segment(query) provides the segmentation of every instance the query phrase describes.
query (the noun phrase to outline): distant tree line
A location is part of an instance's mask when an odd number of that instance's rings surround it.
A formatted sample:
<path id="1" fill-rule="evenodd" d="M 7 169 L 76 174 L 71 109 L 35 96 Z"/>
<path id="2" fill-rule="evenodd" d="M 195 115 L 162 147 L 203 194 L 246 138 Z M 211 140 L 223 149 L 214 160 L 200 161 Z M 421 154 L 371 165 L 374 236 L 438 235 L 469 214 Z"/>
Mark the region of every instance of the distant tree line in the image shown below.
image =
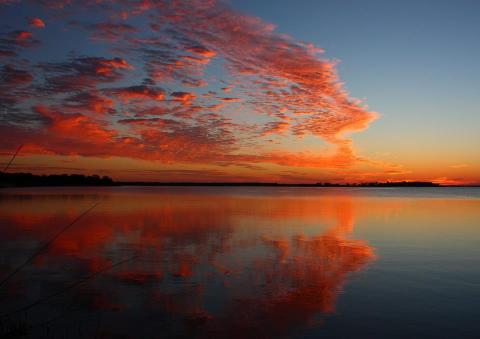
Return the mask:
<path id="1" fill-rule="evenodd" d="M 10 173 L 0 172 L 0 187 L 24 187 L 47 186 L 145 186 L 248 186 L 271 187 L 437 187 L 441 185 L 432 182 L 412 181 L 355 183 L 351 184 L 329 183 L 291 184 L 256 182 L 114 182 L 110 177 L 106 176 L 101 177 L 97 175 L 88 176 L 80 174 L 61 174 L 37 175 L 30 173 Z"/>
<path id="2" fill-rule="evenodd" d="M 242 186 L 274 187 L 437 187 L 441 185 L 430 182 L 417 182 L 403 181 L 401 182 L 380 182 L 358 183 L 280 183 L 258 182 L 117 182 L 116 185 L 143 186 L 233 186 L 235 187 Z"/>
<path id="3" fill-rule="evenodd" d="M 101 177 L 97 175 L 91 175 L 91 176 L 79 174 L 61 174 L 37 175 L 30 173 L 8 173 L 0 172 L 0 187 L 23 187 L 46 186 L 110 186 L 114 184 L 113 180 L 110 177 L 106 176 Z"/>
<path id="4" fill-rule="evenodd" d="M 324 183 L 317 183 L 316 186 L 325 187 L 439 187 L 440 185 L 436 183 L 431 182 L 415 181 L 402 181 L 398 182 L 375 182 L 346 184 Z"/>

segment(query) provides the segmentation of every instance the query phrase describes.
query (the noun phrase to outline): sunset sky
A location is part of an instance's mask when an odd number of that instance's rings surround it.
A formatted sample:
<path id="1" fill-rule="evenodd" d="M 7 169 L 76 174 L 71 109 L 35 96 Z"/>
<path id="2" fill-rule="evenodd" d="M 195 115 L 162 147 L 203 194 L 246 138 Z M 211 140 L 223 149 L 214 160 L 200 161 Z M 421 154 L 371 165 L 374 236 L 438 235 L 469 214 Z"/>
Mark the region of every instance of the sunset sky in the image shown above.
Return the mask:
<path id="1" fill-rule="evenodd" d="M 214 1 L 114 0 L 0 0 L 0 160 L 3 168 L 19 145 L 24 145 L 10 170 L 40 173 L 77 173 L 107 175 L 119 180 L 173 181 L 357 182 L 376 181 L 427 180 L 445 184 L 480 184 L 480 113 L 477 101 L 480 96 L 480 1 L 449 1 L 261 0 Z"/>

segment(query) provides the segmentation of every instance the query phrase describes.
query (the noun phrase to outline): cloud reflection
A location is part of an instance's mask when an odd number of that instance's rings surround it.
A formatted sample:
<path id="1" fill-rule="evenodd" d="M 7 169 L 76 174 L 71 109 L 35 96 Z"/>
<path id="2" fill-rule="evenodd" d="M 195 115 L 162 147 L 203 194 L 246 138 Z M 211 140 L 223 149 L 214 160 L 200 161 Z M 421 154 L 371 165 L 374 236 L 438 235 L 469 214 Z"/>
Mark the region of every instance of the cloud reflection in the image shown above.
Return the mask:
<path id="1" fill-rule="evenodd" d="M 19 260 L 78 214 L 82 207 L 94 200 L 101 200 L 99 207 L 60 237 L 26 270 L 17 276 L 9 285 L 23 287 L 1 303 L 4 311 L 27 304 L 71 282 L 103 269 L 137 252 L 139 258 L 108 271 L 76 289 L 70 290 L 53 303 L 40 305 L 31 311 L 31 317 L 37 321 L 45 320 L 45 314 L 55 314 L 63 304 L 75 304 L 72 315 L 81 313 L 88 317 L 99 312 L 107 312 L 118 333 L 140 335 L 127 326 L 128 322 L 146 323 L 152 329 L 201 337 L 260 335 L 264 337 L 277 337 L 315 325 L 327 314 L 335 312 L 335 301 L 349 273 L 360 270 L 374 258 L 373 248 L 363 241 L 348 238 L 353 230 L 357 200 L 347 196 L 296 199 L 288 197 L 254 196 L 246 194 L 232 195 L 214 191 L 201 196 L 187 189 L 176 192 L 168 190 L 153 193 L 137 192 L 128 195 L 123 192 L 65 196 L 53 194 L 37 195 L 16 195 L 0 200 L 1 209 L 7 212 L 1 215 L 2 225 L 9 226 L 0 228 L 2 248 L 11 248 L 14 254 L 6 257 L 1 269 L 2 275 L 13 269 Z M 163 321 L 151 323 L 151 317 L 157 317 Z"/>

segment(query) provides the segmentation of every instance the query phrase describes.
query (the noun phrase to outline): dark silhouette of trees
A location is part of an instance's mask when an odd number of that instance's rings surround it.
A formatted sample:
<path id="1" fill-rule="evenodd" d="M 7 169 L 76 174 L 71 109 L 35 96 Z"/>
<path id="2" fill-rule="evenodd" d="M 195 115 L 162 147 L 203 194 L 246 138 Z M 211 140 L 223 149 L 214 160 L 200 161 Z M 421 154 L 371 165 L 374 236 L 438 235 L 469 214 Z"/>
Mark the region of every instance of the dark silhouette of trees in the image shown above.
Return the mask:
<path id="1" fill-rule="evenodd" d="M 88 176 L 80 174 L 63 174 L 37 175 L 30 173 L 12 173 L 0 172 L 0 187 L 14 187 L 57 186 L 232 186 L 285 187 L 438 187 L 441 185 L 430 182 L 411 181 L 391 182 L 349 183 L 328 183 L 294 184 L 271 183 L 265 182 L 114 182 L 110 177 L 106 176 L 101 177 L 97 175 Z"/>
<path id="2" fill-rule="evenodd" d="M 101 177 L 97 175 L 88 176 L 80 174 L 61 174 L 41 175 L 37 175 L 30 173 L 10 173 L 0 172 L 0 187 L 17 187 L 40 186 L 110 186 L 114 184 L 113 180 L 109 177 L 105 176 Z"/>

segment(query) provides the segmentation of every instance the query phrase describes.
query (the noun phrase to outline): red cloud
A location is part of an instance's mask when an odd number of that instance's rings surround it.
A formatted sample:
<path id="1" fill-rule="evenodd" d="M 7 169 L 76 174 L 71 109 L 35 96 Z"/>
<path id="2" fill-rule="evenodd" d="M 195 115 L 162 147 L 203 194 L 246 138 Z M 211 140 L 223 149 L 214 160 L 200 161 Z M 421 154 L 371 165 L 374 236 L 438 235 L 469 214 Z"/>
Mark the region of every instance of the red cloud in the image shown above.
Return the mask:
<path id="1" fill-rule="evenodd" d="M 126 101 L 138 99 L 148 99 L 155 100 L 159 101 L 165 99 L 165 93 L 163 89 L 145 86 L 146 85 L 141 85 L 137 86 L 134 86 L 122 88 L 113 89 L 108 92 L 114 95 L 122 101 Z"/>
<path id="2" fill-rule="evenodd" d="M 226 102 L 240 102 L 241 100 L 240 98 L 228 97 L 223 97 L 218 99 L 221 101 Z"/>
<path id="3" fill-rule="evenodd" d="M 188 78 L 190 79 L 186 79 L 182 80 L 182 84 L 187 87 L 195 87 L 193 88 L 203 87 L 207 85 L 207 82 L 203 80 L 199 79 Z"/>
<path id="4" fill-rule="evenodd" d="M 65 101 L 65 108 L 68 109 L 75 110 L 86 113 L 92 113 L 92 112 L 100 114 L 110 113 L 114 113 L 114 102 L 113 100 L 102 95 L 97 91 L 92 91 L 90 92 L 82 92 L 69 97 Z"/>
<path id="5" fill-rule="evenodd" d="M 53 94 L 70 92 L 87 89 L 93 89 L 100 84 L 113 82 L 121 79 L 124 75 L 122 71 L 132 69 L 132 66 L 125 60 L 121 58 L 113 58 L 111 59 L 99 57 L 79 57 L 65 62 L 53 63 L 45 63 L 38 66 L 45 74 L 46 82 L 43 89 Z"/>
<path id="6" fill-rule="evenodd" d="M 75 136 L 80 136 L 79 141 L 84 143 L 97 144 L 101 145 L 109 141 L 116 136 L 116 133 L 107 129 L 100 123 L 81 114 L 74 114 L 66 115 L 45 106 L 38 105 L 32 108 L 35 111 L 48 121 L 47 126 L 48 132 L 57 137 L 71 138 Z"/>
<path id="7" fill-rule="evenodd" d="M 18 41 L 25 40 L 26 40 L 32 37 L 32 33 L 31 33 L 27 31 L 19 31 L 15 32 L 15 37 Z"/>
<path id="8" fill-rule="evenodd" d="M 38 40 L 35 40 L 32 33 L 27 31 L 21 30 L 12 31 L 7 33 L 7 37 L 2 39 L 0 36 L 0 48 L 7 50 L 15 50 L 20 47 L 27 48 L 34 46 L 38 44 Z"/>
<path id="9" fill-rule="evenodd" d="M 11 57 L 16 56 L 16 53 L 12 51 L 0 50 L 0 57 Z"/>
<path id="10" fill-rule="evenodd" d="M 38 28 L 45 28 L 45 24 L 42 19 L 38 18 L 33 18 L 29 20 L 29 24 L 31 27 Z"/>
<path id="11" fill-rule="evenodd" d="M 30 83 L 33 79 L 33 76 L 27 71 L 19 69 L 14 68 L 14 66 L 10 65 L 5 65 L 1 71 L 0 76 L 0 84 L 3 86 L 10 86 L 8 87 L 22 85 Z"/>
<path id="12" fill-rule="evenodd" d="M 92 25 L 88 26 L 92 33 L 92 38 L 100 40 L 113 41 L 125 38 L 126 34 L 134 33 L 138 31 L 136 27 L 123 23 L 115 23 L 105 22 L 103 23 L 99 23 Z"/>
<path id="13" fill-rule="evenodd" d="M 108 75 L 112 73 L 114 69 L 129 69 L 133 68 L 127 63 L 127 61 L 121 58 L 115 58 L 111 59 L 98 59 L 97 62 L 96 66 L 95 71 L 97 74 Z"/>
<path id="14" fill-rule="evenodd" d="M 216 54 L 217 53 L 213 51 L 206 48 L 202 46 L 192 46 L 186 48 L 187 51 L 193 53 L 198 54 L 204 57 L 209 58 L 214 57 Z"/>
<path id="15" fill-rule="evenodd" d="M 172 93 L 171 94 L 171 98 L 172 97 L 174 101 L 178 101 L 185 105 L 188 105 L 191 101 L 195 99 L 196 95 L 194 93 L 188 92 L 174 92 Z"/>

